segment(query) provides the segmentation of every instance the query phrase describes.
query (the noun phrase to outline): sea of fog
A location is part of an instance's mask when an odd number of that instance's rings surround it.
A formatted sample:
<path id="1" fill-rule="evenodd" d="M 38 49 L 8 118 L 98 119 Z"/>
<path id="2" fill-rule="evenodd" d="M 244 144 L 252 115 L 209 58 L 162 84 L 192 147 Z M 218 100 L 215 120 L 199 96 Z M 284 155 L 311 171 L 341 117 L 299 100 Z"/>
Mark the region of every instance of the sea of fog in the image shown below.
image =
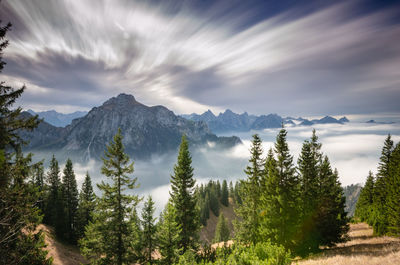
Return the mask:
<path id="1" fill-rule="evenodd" d="M 377 165 L 384 140 L 389 132 L 396 143 L 400 141 L 400 120 L 390 116 L 390 121 L 396 121 L 392 124 L 365 123 L 365 119 L 354 116 L 349 123 L 343 125 L 337 124 L 315 125 L 311 127 L 299 126 L 287 127 L 287 137 L 290 150 L 294 158 L 294 162 L 297 162 L 303 141 L 310 138 L 314 127 L 322 145 L 322 151 L 329 157 L 332 167 L 338 169 L 341 183 L 345 185 L 360 183 L 364 183 L 369 170 L 376 172 Z M 224 133 L 224 135 L 235 135 L 241 138 L 243 144 L 229 149 L 221 150 L 217 149 L 210 143 L 208 147 L 192 151 L 194 174 L 198 184 L 207 182 L 211 179 L 233 181 L 245 178 L 244 170 L 248 162 L 252 135 L 258 133 L 262 139 L 265 153 L 272 147 L 279 129 L 267 129 L 260 131 L 254 131 L 238 133 Z M 144 161 L 139 160 L 134 162 L 134 171 L 133 176 L 137 178 L 137 182 L 141 186 L 134 191 L 142 196 L 151 195 L 156 203 L 158 213 L 164 206 L 169 198 L 170 179 L 177 156 L 177 151 L 160 156 L 155 156 L 148 160 Z M 87 163 L 74 163 L 74 168 L 79 186 L 80 187 L 87 170 L 94 184 L 106 179 L 100 172 L 101 162 L 92 160 Z M 60 161 L 61 170 L 63 169 L 65 161 Z M 382 120 L 376 117 L 377 121 Z M 97 187 L 94 188 L 98 192 Z"/>

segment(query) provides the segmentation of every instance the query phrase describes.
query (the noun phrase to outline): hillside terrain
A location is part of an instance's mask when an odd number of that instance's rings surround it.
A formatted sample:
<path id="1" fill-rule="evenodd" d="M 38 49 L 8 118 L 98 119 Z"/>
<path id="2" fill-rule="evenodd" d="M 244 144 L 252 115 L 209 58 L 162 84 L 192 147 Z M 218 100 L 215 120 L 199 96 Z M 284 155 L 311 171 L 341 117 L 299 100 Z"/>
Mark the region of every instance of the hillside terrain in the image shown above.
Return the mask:
<path id="1" fill-rule="evenodd" d="M 373 235 L 373 229 L 364 223 L 359 223 L 357 224 L 350 224 L 349 241 L 338 245 L 330 249 L 326 249 L 320 254 L 314 257 L 299 261 L 294 261 L 292 265 L 346 265 L 350 264 L 355 265 L 372 265 L 395 264 L 399 264 L 400 258 L 400 238 L 388 237 L 389 236 L 375 237 Z"/>

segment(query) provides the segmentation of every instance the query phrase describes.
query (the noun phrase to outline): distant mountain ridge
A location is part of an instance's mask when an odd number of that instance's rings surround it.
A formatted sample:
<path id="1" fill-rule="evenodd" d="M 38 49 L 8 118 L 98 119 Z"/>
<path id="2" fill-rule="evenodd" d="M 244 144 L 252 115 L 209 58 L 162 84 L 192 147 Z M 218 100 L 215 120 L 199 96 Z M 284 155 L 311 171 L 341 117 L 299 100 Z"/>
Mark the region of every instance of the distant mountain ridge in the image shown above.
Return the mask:
<path id="1" fill-rule="evenodd" d="M 105 147 L 111 140 L 120 127 L 124 137 L 123 142 L 126 152 L 136 159 L 145 159 L 154 154 L 161 154 L 178 148 L 182 135 L 185 134 L 192 146 L 206 145 L 210 142 L 215 143 L 215 147 L 231 147 L 242 142 L 238 137 L 218 137 L 209 130 L 206 123 L 201 121 L 191 121 L 175 115 L 173 112 L 162 106 L 149 107 L 137 102 L 132 95 L 121 94 L 106 101 L 100 107 L 95 107 L 84 116 L 73 120 L 71 124 L 63 128 L 56 127 L 46 122 L 42 122 L 37 129 L 32 132 L 21 132 L 21 136 L 31 142 L 26 150 L 33 150 L 55 152 L 62 152 L 68 156 L 79 156 L 84 160 L 93 159 L 98 159 L 104 155 Z M 25 111 L 22 115 L 31 115 Z"/>
<path id="2" fill-rule="evenodd" d="M 343 117 L 338 120 L 330 116 L 326 116 L 320 119 L 316 119 L 310 120 L 302 118 L 298 118 L 288 117 L 284 118 L 276 114 L 260 115 L 261 116 L 250 115 L 246 112 L 238 114 L 228 109 L 225 112 L 221 113 L 217 116 L 213 114 L 211 110 L 208 110 L 202 114 L 191 113 L 193 114 L 180 115 L 183 117 L 195 121 L 201 121 L 206 122 L 211 131 L 215 133 L 230 132 L 236 132 L 254 130 L 259 130 L 271 128 L 280 128 L 282 124 L 292 126 L 310 126 L 316 124 L 343 124 L 350 121 L 345 117 Z"/>
<path id="3" fill-rule="evenodd" d="M 52 110 L 40 112 L 36 112 L 30 109 L 26 111 L 32 115 L 37 115 L 45 121 L 50 124 L 57 127 L 64 127 L 70 124 L 71 124 L 72 120 L 85 116 L 88 113 L 85 111 L 78 111 L 71 113 L 66 114 L 57 112 L 58 111 Z"/>

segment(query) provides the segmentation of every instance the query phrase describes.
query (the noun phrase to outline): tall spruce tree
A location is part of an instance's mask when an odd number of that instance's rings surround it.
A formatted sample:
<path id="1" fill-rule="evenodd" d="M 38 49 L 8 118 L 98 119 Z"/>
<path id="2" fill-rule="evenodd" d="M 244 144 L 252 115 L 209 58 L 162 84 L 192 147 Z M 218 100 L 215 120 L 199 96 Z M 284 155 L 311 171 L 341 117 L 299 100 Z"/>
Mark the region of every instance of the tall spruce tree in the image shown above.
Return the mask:
<path id="1" fill-rule="evenodd" d="M 145 263 L 153 264 L 152 252 L 154 252 L 156 245 L 156 226 L 155 224 L 156 218 L 154 218 L 154 213 L 155 209 L 154 206 L 154 202 L 151 196 L 148 196 L 148 198 L 145 202 L 144 207 L 142 211 L 142 227 L 143 231 L 142 242 L 144 249 L 145 254 L 144 255 L 144 259 Z"/>
<path id="2" fill-rule="evenodd" d="M 373 174 L 370 170 L 365 184 L 363 188 L 361 189 L 359 198 L 356 205 L 355 216 L 355 217 L 359 218 L 361 222 L 366 222 L 371 225 L 371 221 L 374 192 L 374 176 Z"/>
<path id="3" fill-rule="evenodd" d="M 400 141 L 393 150 L 389 164 L 388 173 L 388 190 L 386 206 L 387 206 L 388 231 L 389 233 L 397 236 L 400 235 Z"/>
<path id="4" fill-rule="evenodd" d="M 89 224 L 90 221 L 92 221 L 92 216 L 95 206 L 96 195 L 93 191 L 92 183 L 91 178 L 87 171 L 79 196 L 79 200 L 77 217 L 78 221 L 77 220 L 78 227 L 77 236 L 79 240 L 84 236 L 85 226 Z"/>
<path id="5" fill-rule="evenodd" d="M 71 160 L 68 158 L 63 172 L 62 192 L 65 211 L 65 239 L 71 243 L 76 243 L 77 239 L 77 220 L 78 198 L 78 192 L 76 179 L 75 174 L 73 170 L 73 165 Z"/>
<path id="6" fill-rule="evenodd" d="M 373 209 L 372 224 L 375 234 L 382 235 L 386 233 L 388 228 L 387 211 L 386 203 L 387 201 L 388 184 L 389 172 L 389 166 L 391 158 L 393 147 L 393 142 L 391 139 L 391 135 L 389 134 L 386 139 L 383 146 L 382 150 L 375 184 L 374 195 L 374 204 Z"/>
<path id="7" fill-rule="evenodd" d="M 47 189 L 45 182 L 44 173 L 43 161 L 41 161 L 32 166 L 32 171 L 33 179 L 33 183 L 37 188 L 39 192 L 39 196 L 38 200 L 37 205 L 43 215 L 45 208 L 45 200 L 44 196 Z"/>
<path id="8" fill-rule="evenodd" d="M 320 236 L 319 244 L 326 246 L 332 246 L 338 243 L 346 241 L 346 235 L 349 229 L 347 214 L 345 211 L 345 201 L 346 201 L 343 190 L 339 181 L 339 178 L 337 170 L 332 171 L 328 157 L 325 156 L 321 165 L 321 170 L 320 174 L 321 182 L 321 196 L 319 196 L 320 204 L 318 209 L 317 224 L 318 233 Z"/>
<path id="9" fill-rule="evenodd" d="M 226 180 L 223 180 L 221 194 L 221 202 L 224 206 L 228 207 L 229 205 L 229 194 L 227 182 Z"/>
<path id="10" fill-rule="evenodd" d="M 224 213 L 221 213 L 218 219 L 218 223 L 217 224 L 214 238 L 214 242 L 225 242 L 229 240 L 230 236 L 230 231 L 226 220 L 223 214 Z"/>
<path id="11" fill-rule="evenodd" d="M 180 146 L 177 163 L 174 167 L 174 174 L 171 178 L 171 186 L 172 190 L 170 193 L 172 203 L 176 210 L 176 221 L 181 227 L 179 246 L 182 250 L 184 252 L 189 249 L 197 249 L 198 233 L 200 227 L 198 210 L 196 207 L 196 203 L 194 193 L 195 180 L 193 177 L 192 159 L 189 150 L 188 142 L 186 136 L 182 136 L 182 140 Z"/>
<path id="12" fill-rule="evenodd" d="M 262 216 L 261 225 L 259 232 L 262 241 L 267 241 L 269 240 L 274 243 L 281 243 L 281 239 L 279 236 L 279 230 L 282 224 L 282 220 L 281 220 L 283 208 L 281 203 L 282 201 L 282 190 L 280 178 L 278 173 L 277 164 L 276 160 L 275 160 L 273 151 L 271 148 L 268 152 L 267 157 L 265 163 L 264 175 L 265 183 L 262 187 L 261 200 L 261 205 L 262 210 L 261 215 Z"/>
<path id="13" fill-rule="evenodd" d="M 303 143 L 302 150 L 299 157 L 298 164 L 301 195 L 301 211 L 300 215 L 301 227 L 299 235 L 300 241 L 298 245 L 298 252 L 304 254 L 317 251 L 320 243 L 320 238 L 317 222 L 317 215 L 320 201 L 319 199 L 321 195 L 321 185 L 320 172 L 322 160 L 321 145 L 318 141 L 315 130 L 313 130 L 311 140 L 307 140 Z"/>
<path id="14" fill-rule="evenodd" d="M 278 230 L 278 243 L 281 244 L 287 248 L 292 248 L 295 243 L 295 235 L 298 229 L 299 211 L 299 200 L 300 196 L 299 189 L 299 182 L 293 162 L 293 157 L 291 156 L 286 138 L 288 132 L 284 129 L 281 129 L 276 138 L 275 149 L 274 149 L 276 156 L 276 166 L 281 192 L 280 199 L 280 204 L 282 208 L 281 212 L 280 223 Z"/>
<path id="15" fill-rule="evenodd" d="M 239 241 L 248 242 L 255 244 L 259 241 L 260 215 L 260 185 L 263 172 L 262 145 L 262 141 L 256 133 L 254 136 L 253 134 L 252 146 L 250 152 L 249 164 L 246 168 L 245 172 L 247 176 L 246 180 L 241 181 L 241 188 L 239 192 L 242 202 L 235 210 L 236 213 L 241 220 L 234 223 L 235 227 L 236 235 Z"/>
<path id="16" fill-rule="evenodd" d="M 161 254 L 160 263 L 166 265 L 173 264 L 178 261 L 179 254 L 181 250 L 179 247 L 181 230 L 181 226 L 176 222 L 177 217 L 177 213 L 171 202 L 168 202 L 165 208 L 160 217 L 159 221 L 159 225 L 157 231 L 157 241 L 159 250 Z"/>
<path id="17" fill-rule="evenodd" d="M 120 129 L 108 146 L 103 159 L 103 165 L 101 172 L 111 180 L 111 184 L 102 182 L 96 186 L 103 192 L 99 200 L 93 215 L 93 221 L 86 227 L 85 236 L 80 242 L 82 253 L 90 260 L 95 263 L 106 264 L 114 264 L 121 265 L 136 262 L 138 257 L 132 242 L 137 242 L 137 238 L 138 233 L 133 229 L 138 227 L 131 223 L 137 221 L 136 217 L 133 218 L 132 215 L 139 200 L 138 196 L 124 193 L 125 190 L 136 188 L 136 178 L 132 178 L 127 175 L 133 173 L 133 162 L 131 163 L 128 155 L 124 153 L 124 147 L 122 143 L 122 138 Z"/>
<path id="18" fill-rule="evenodd" d="M 41 232 L 35 232 L 36 228 L 40 220 L 39 210 L 37 206 L 37 202 L 39 197 L 38 189 L 31 183 L 27 182 L 29 175 L 28 173 L 31 168 L 31 155 L 24 157 L 21 151 L 21 147 L 24 141 L 17 134 L 22 130 L 33 130 L 39 123 L 37 116 L 26 119 L 21 118 L 20 114 L 22 110 L 21 107 L 16 108 L 12 108 L 14 103 L 21 95 L 24 91 L 25 87 L 16 90 L 11 87 L 7 86 L 4 82 L 0 82 L 0 258 L 0 264 L 49 264 L 52 262 L 46 259 L 46 251 L 43 250 L 44 244 L 44 239 Z M 8 46 L 8 41 L 4 39 L 7 31 L 11 29 L 11 24 L 2 25 L 0 19 L 0 72 L 2 71 L 5 63 L 2 59 L 4 49 Z"/>
<path id="19" fill-rule="evenodd" d="M 46 208 L 44 218 L 44 223 L 53 226 L 58 237 L 63 237 L 65 230 L 64 207 L 62 189 L 61 184 L 59 164 L 54 155 L 53 154 L 50 164 L 49 170 L 47 173 L 48 193 L 46 199 Z"/>

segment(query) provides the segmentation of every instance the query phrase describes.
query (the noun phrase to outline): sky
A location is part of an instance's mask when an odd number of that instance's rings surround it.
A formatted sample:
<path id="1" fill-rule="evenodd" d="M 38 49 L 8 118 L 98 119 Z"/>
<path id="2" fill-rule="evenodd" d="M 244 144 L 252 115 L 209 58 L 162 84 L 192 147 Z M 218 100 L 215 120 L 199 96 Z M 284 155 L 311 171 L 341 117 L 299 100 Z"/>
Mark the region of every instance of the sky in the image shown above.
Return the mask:
<path id="1" fill-rule="evenodd" d="M 177 113 L 200 113 L 209 109 L 217 113 L 228 108 L 236 112 L 248 112 L 254 114 L 275 113 L 296 116 L 392 113 L 400 113 L 400 4 L 395 1 L 299 1 L 275 0 L 264 1 L 214 0 L 173 1 L 95 0 L 77 1 L 73 0 L 2 0 L 0 4 L 0 17 L 3 23 L 10 21 L 13 25 L 12 31 L 7 34 L 10 44 L 3 57 L 7 63 L 1 79 L 16 87 L 25 84 L 27 88 L 19 102 L 24 108 L 39 111 L 52 109 L 66 113 L 78 110 L 87 110 L 122 92 L 134 95 L 137 100 L 147 105 L 163 105 Z"/>

